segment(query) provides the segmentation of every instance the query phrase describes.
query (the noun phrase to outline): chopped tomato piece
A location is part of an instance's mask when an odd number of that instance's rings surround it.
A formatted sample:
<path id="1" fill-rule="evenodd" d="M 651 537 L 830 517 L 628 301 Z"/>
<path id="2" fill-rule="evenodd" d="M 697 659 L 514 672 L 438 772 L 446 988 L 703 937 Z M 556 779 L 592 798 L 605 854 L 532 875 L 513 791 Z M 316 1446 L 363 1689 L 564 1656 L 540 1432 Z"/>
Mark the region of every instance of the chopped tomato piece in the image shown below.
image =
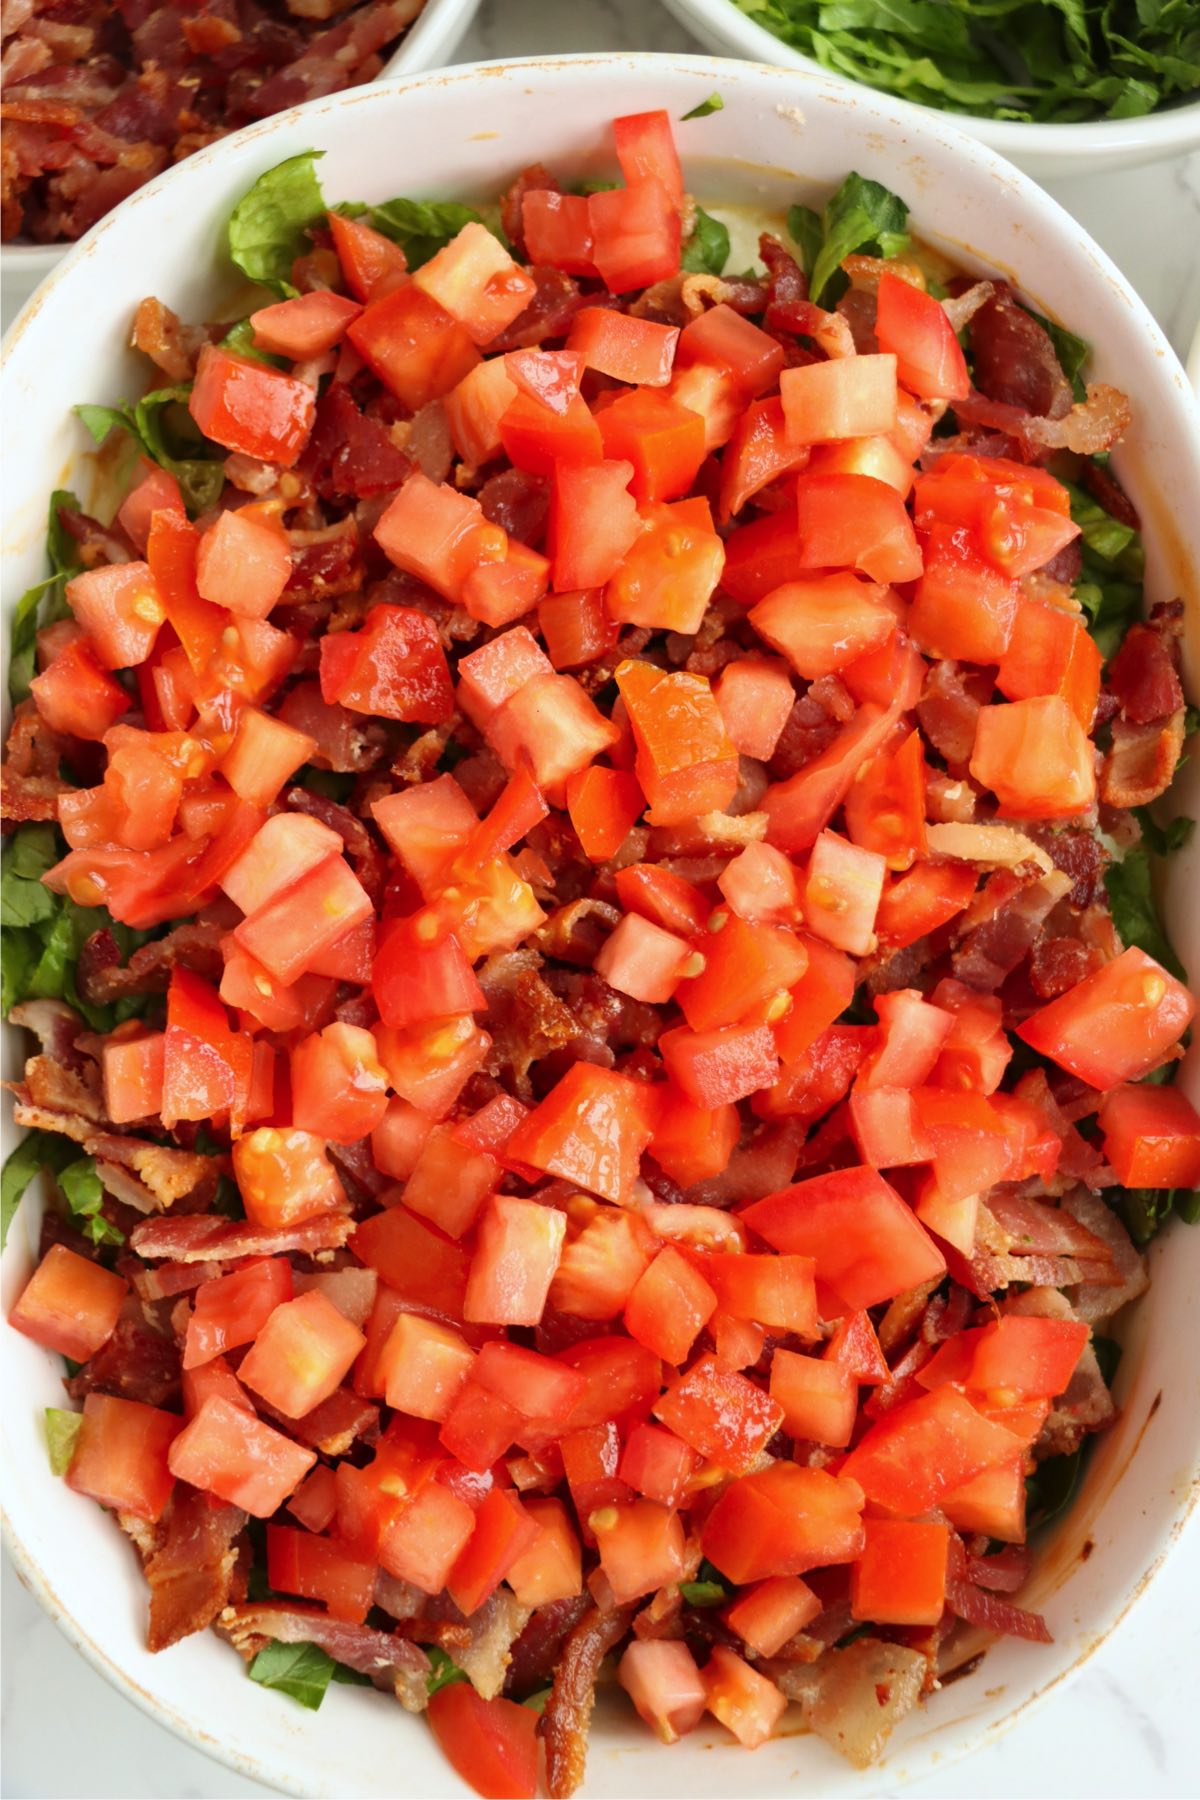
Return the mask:
<path id="1" fill-rule="evenodd" d="M 1132 947 L 1038 1010 L 1017 1029 L 1017 1035 L 1033 1048 L 1102 1092 L 1124 1081 L 1137 1080 L 1158 1065 L 1182 1035 L 1195 1013 L 1195 1003 L 1184 986 L 1141 949 Z"/>
<path id="2" fill-rule="evenodd" d="M 315 416 L 315 392 L 305 381 L 256 360 L 235 354 L 216 345 L 206 344 L 201 351 L 187 408 L 201 432 L 224 448 L 288 469 L 297 462 L 311 432 Z"/>
<path id="3" fill-rule="evenodd" d="M 1200 1113 L 1176 1086 L 1124 1085 L 1105 1096 L 1099 1114 L 1106 1158 L 1126 1187 L 1172 1187 L 1195 1188 L 1200 1186 Z"/>
<path id="4" fill-rule="evenodd" d="M 596 417 L 606 457 L 629 462 L 634 472 L 628 485 L 637 502 L 644 504 L 676 500 L 690 491 L 706 453 L 705 426 L 701 416 L 666 392 L 638 388 L 621 392 L 597 410 Z"/>
<path id="5" fill-rule="evenodd" d="M 631 386 L 656 387 L 665 385 L 670 378 L 680 328 L 598 307 L 585 307 L 575 314 L 566 342 L 567 350 L 579 354 L 587 367 Z"/>
<path id="6" fill-rule="evenodd" d="M 371 298 L 364 311 L 350 324 L 347 334 L 350 343 L 389 391 L 414 412 L 453 389 L 479 360 L 479 354 L 465 328 L 417 285 L 411 282 Z"/>
<path id="7" fill-rule="evenodd" d="M 723 1611 L 722 1618 L 758 1656 L 771 1658 L 795 1635 L 816 1618 L 823 1606 L 819 1598 L 798 1576 L 781 1576 L 764 1580 L 743 1591 L 735 1603 Z"/>
<path id="8" fill-rule="evenodd" d="M 378 1356 L 378 1376 L 389 1405 L 406 1414 L 440 1422 L 447 1418 L 475 1363 L 475 1353 L 460 1334 L 451 1327 L 413 1313 L 400 1312 Z"/>
<path id="9" fill-rule="evenodd" d="M 1039 601 L 1024 601 L 1017 610 L 1009 640 L 999 664 L 996 679 L 998 690 L 1012 701 L 1047 696 L 1058 696 L 1065 700 L 1085 732 L 1090 732 L 1099 694 L 1102 661 L 1100 651 L 1079 618 Z"/>
<path id="10" fill-rule="evenodd" d="M 537 1792 L 538 1756 L 537 1715 L 529 1708 L 502 1698 L 483 1700 L 469 1682 L 453 1682 L 439 1689 L 430 1699 L 427 1716 L 440 1749 L 454 1770 L 475 1792 L 492 1800 L 533 1800 Z"/>
<path id="11" fill-rule="evenodd" d="M 838 358 L 784 369 L 780 376 L 780 394 L 789 442 L 806 445 L 884 434 L 895 428 L 897 360 L 891 353 Z"/>
<path id="12" fill-rule="evenodd" d="M 515 262 L 498 237 L 477 221 L 468 221 L 451 240 L 415 272 L 411 281 L 464 328 L 475 345 L 487 345 L 525 309 L 537 289 L 533 278 Z"/>
<path id="13" fill-rule="evenodd" d="M 404 281 L 407 265 L 402 248 L 381 233 L 357 220 L 350 219 L 331 211 L 326 218 L 347 285 L 358 300 L 364 302 L 382 297 Z"/>
<path id="14" fill-rule="evenodd" d="M 1062 697 L 1054 696 L 986 706 L 980 710 L 969 771 L 979 784 L 995 793 L 1001 817 L 1059 819 L 1085 812 L 1094 804 L 1096 789 L 1094 748 L 1076 714 Z"/>
<path id="15" fill-rule="evenodd" d="M 809 848 L 843 802 L 864 763 L 887 739 L 897 714 L 879 705 L 868 703 L 860 706 L 854 718 L 841 728 L 830 744 L 793 776 L 769 787 L 761 803 L 768 816 L 768 841 L 789 854 Z"/>
<path id="16" fill-rule="evenodd" d="M 853 1431 L 858 1401 L 857 1386 L 845 1365 L 778 1348 L 772 1360 L 769 1391 L 782 1408 L 784 1429 L 792 1436 L 835 1447 L 844 1447 L 849 1444 Z"/>
<path id="17" fill-rule="evenodd" d="M 646 662 L 622 662 L 615 675 L 628 711 L 637 747 L 635 768 L 650 807 L 651 824 L 671 825 L 705 812 L 722 810 L 732 798 L 737 784 L 737 753 L 729 741 L 708 680 L 682 671 L 666 674 Z"/>
<path id="18" fill-rule="evenodd" d="M 686 1576 L 685 1533 L 678 1513 L 651 1500 L 638 1499 L 593 1509 L 587 1521 L 595 1535 L 602 1569 L 619 1604 L 677 1583 Z"/>
<path id="19" fill-rule="evenodd" d="M 525 1513 L 537 1527 L 537 1534 L 528 1547 L 510 1565 L 506 1580 L 521 1605 L 536 1608 L 574 1597 L 582 1591 L 582 1563 L 580 1542 L 565 1504 L 557 1498 L 528 1497 L 522 1502 Z"/>
<path id="20" fill-rule="evenodd" d="M 940 1622 L 945 1604 L 949 1527 L 943 1523 L 871 1518 L 864 1521 L 867 1543 L 851 1571 L 851 1609 L 853 1618 L 887 1625 L 932 1626 Z"/>
<path id="21" fill-rule="evenodd" d="M 210 1492 L 260 1518 L 269 1518 L 296 1488 L 317 1460 L 315 1452 L 298 1444 L 241 1407 L 220 1396 L 211 1395 L 169 1445 L 168 1464 L 173 1476 Z"/>
<path id="22" fill-rule="evenodd" d="M 672 275 L 679 269 L 681 236 L 678 202 L 658 178 L 642 178 L 636 186 L 593 193 L 587 198 L 587 218 L 592 240 L 592 256 L 596 270 L 611 293 L 618 294 L 651 285 Z"/>
<path id="23" fill-rule="evenodd" d="M 612 616 L 620 622 L 686 633 L 697 632 L 720 578 L 725 554 L 705 502 L 682 501 L 672 505 L 644 508 L 641 530 L 610 579 L 606 591 L 606 603 Z"/>
<path id="24" fill-rule="evenodd" d="M 752 1381 L 735 1371 L 722 1370 L 713 1356 L 701 1356 L 684 1375 L 677 1376 L 654 1406 L 655 1416 L 700 1454 L 739 1474 L 749 1469 L 784 1420 L 781 1406 Z"/>
<path id="25" fill-rule="evenodd" d="M 849 573 L 818 576 L 806 580 L 790 582 L 774 590 L 756 605 L 748 616 L 758 634 L 784 654 L 798 674 L 812 680 L 836 672 L 885 644 L 896 631 L 896 618 L 886 604 L 887 589 Z"/>
<path id="26" fill-rule="evenodd" d="M 730 1579 L 739 1585 L 779 1575 L 796 1575 L 824 1566 L 852 1562 L 862 1551 L 864 1540 L 862 1520 L 863 1490 L 855 1481 L 818 1469 L 777 1461 L 760 1473 L 742 1477 L 724 1490 L 700 1532 L 704 1553 Z"/>
<path id="27" fill-rule="evenodd" d="M 70 1487 L 112 1510 L 153 1522 L 160 1518 L 170 1500 L 175 1479 L 168 1465 L 168 1452 L 182 1425 L 178 1415 L 127 1399 L 94 1392 L 85 1397 L 82 1420 L 66 1479 Z"/>
<path id="28" fill-rule="evenodd" d="M 321 638 L 321 693 L 327 703 L 338 703 L 356 711 L 392 719 L 436 723 L 449 717 L 454 707 L 448 664 L 429 616 L 410 608 L 380 604 L 369 611 L 361 629 Z"/>
<path id="29" fill-rule="evenodd" d="M 252 1342 L 277 1306 L 292 1299 L 292 1267 L 285 1257 L 256 1258 L 228 1274 L 201 1283 L 196 1292 L 188 1322 L 183 1361 L 184 1370 L 201 1366 L 229 1350 Z"/>
<path id="30" fill-rule="evenodd" d="M 626 1077 L 585 1063 L 575 1063 L 546 1097 L 518 1126 L 509 1141 L 506 1154 L 510 1161 L 526 1164 L 579 1185 L 615 1203 L 627 1204 L 638 1173 L 640 1156 L 652 1136 L 642 1085 Z"/>
<path id="31" fill-rule="evenodd" d="M 65 647 L 43 671 L 30 681 L 30 691 L 39 713 L 51 730 L 87 740 L 101 741 L 112 725 L 130 707 L 130 699 L 124 688 L 103 669 L 91 649 L 88 638 L 80 637 Z"/>
<path id="32" fill-rule="evenodd" d="M 880 276 L 877 298 L 875 334 L 881 349 L 895 354 L 898 378 L 905 388 L 921 398 L 951 400 L 966 398 L 971 386 L 965 359 L 945 308 L 930 294 L 886 270 Z"/>
<path id="33" fill-rule="evenodd" d="M 907 582 L 922 574 L 923 558 L 902 496 L 888 483 L 859 474 L 818 474 L 803 472 L 797 479 L 798 550 L 794 564 L 802 569 L 853 568 L 876 582 Z"/>
<path id="34" fill-rule="evenodd" d="M 304 361 L 322 356 L 341 340 L 348 326 L 363 310 L 356 301 L 324 289 L 317 289 L 257 310 L 250 316 L 255 348 L 296 361 Z"/>
<path id="35" fill-rule="evenodd" d="M 624 1324 L 632 1337 L 670 1364 L 682 1365 L 698 1334 L 717 1308 L 717 1295 L 696 1268 L 671 1245 L 662 1249 L 634 1286 L 624 1309 Z"/>
<path id="36" fill-rule="evenodd" d="M 153 648 L 166 613 L 152 573 L 145 561 L 112 564 L 86 571 L 67 582 L 65 592 L 70 609 L 88 637 L 93 654 L 105 669 L 118 670 L 144 663 Z"/>
<path id="37" fill-rule="evenodd" d="M 834 831 L 821 830 L 812 849 L 804 892 L 804 910 L 810 930 L 838 949 L 860 956 L 869 954 L 876 941 L 875 923 L 887 869 L 885 858 L 877 852 L 847 841 Z"/>
<path id="38" fill-rule="evenodd" d="M 312 1410 L 335 1391 L 364 1346 L 366 1337 L 318 1290 L 314 1289 L 275 1308 L 255 1337 L 254 1343 L 239 1367 L 239 1379 L 286 1417 L 297 1418 Z"/>
<path id="39" fill-rule="evenodd" d="M 677 998 L 688 1024 L 695 1031 L 707 1031 L 745 1019 L 760 1017 L 765 1006 L 768 1018 L 779 1012 L 789 990 L 800 980 L 807 966 L 807 952 L 796 934 L 781 926 L 751 923 L 731 913 L 715 912 L 708 932 L 694 940 L 696 951 L 703 960 L 702 970 L 681 985 Z"/>
<path id="40" fill-rule="evenodd" d="M 492 1488 L 475 1515 L 475 1529 L 449 1575 L 445 1585 L 451 1597 L 463 1612 L 469 1615 L 477 1610 L 503 1580 L 517 1558 L 529 1549 L 537 1536 L 537 1523 L 526 1514 L 520 1501 L 510 1490 Z"/>
<path id="41" fill-rule="evenodd" d="M 702 1672 L 708 1710 L 748 1749 L 754 1749 L 771 1737 L 788 1704 L 785 1696 L 775 1684 L 726 1646 L 718 1644 L 713 1647 L 709 1661 Z"/>
<path id="42" fill-rule="evenodd" d="M 637 914 L 626 914 L 595 956 L 594 969 L 610 986 L 632 998 L 652 1004 L 666 1003 L 674 995 L 694 954 L 687 942 Z"/>
<path id="43" fill-rule="evenodd" d="M 233 1147 L 234 1172 L 248 1218 L 264 1228 L 283 1227 L 345 1207 L 345 1193 L 320 1138 L 302 1130 L 261 1127 L 236 1141 Z"/>
<path id="44" fill-rule="evenodd" d="M 707 1700 L 707 1689 L 688 1647 L 682 1641 L 634 1639 L 626 1648 L 617 1670 L 617 1680 L 629 1695 L 639 1715 L 663 1743 L 674 1743 L 700 1723 Z"/>
<path id="45" fill-rule="evenodd" d="M 464 1318 L 481 1323 L 503 1325 L 535 1325 L 540 1321 L 551 1283 L 561 1256 L 566 1223 L 564 1215 L 538 1201 L 494 1193 L 485 1204 L 479 1223 L 464 1301 Z"/>
<path id="46" fill-rule="evenodd" d="M 628 491 L 634 465 L 623 461 L 603 461 L 592 464 L 561 463 L 553 472 L 548 533 L 554 590 L 559 593 L 602 586 L 616 573 L 642 528 L 634 496 Z"/>
<path id="47" fill-rule="evenodd" d="M 102 1051 L 102 1072 L 106 1114 L 112 1122 L 119 1124 L 150 1117 L 161 1111 L 165 1036 L 161 1031 L 123 1039 L 110 1038 Z"/>
<path id="48" fill-rule="evenodd" d="M 355 1559 L 334 1543 L 310 1532 L 270 1523 L 266 1531 L 267 1579 L 272 1589 L 323 1603 L 332 1617 L 362 1624 L 372 1604 L 377 1570 L 374 1563 Z"/>
<path id="49" fill-rule="evenodd" d="M 778 1054 L 769 1024 L 742 1024 L 700 1032 L 679 1026 L 663 1034 L 658 1045 L 669 1072 L 695 1106 L 709 1110 L 737 1101 L 773 1084 L 779 1073 Z"/>

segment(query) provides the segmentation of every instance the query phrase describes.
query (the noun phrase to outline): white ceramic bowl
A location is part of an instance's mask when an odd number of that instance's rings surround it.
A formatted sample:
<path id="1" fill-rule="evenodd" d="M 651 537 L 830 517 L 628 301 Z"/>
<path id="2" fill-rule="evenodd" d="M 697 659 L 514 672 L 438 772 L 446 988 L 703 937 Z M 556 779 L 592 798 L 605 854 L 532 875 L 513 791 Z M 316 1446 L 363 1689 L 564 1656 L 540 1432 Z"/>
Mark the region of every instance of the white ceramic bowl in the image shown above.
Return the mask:
<path id="1" fill-rule="evenodd" d="M 376 79 L 384 81 L 444 65 L 470 26 L 480 0 L 429 0 Z M 40 245 L 10 244 L 0 249 L 0 329 L 4 329 L 48 274 L 64 257 L 71 246 L 62 244 Z"/>
<path id="2" fill-rule="evenodd" d="M 1199 100 L 1130 120 L 1102 120 L 1072 124 L 1032 124 L 952 113 L 897 100 L 891 103 L 898 108 L 911 108 L 924 117 L 942 116 L 1039 179 L 1088 174 L 1161 160 L 1200 146 L 1200 104 Z M 732 0 L 663 0 L 669 11 L 711 50 L 781 67 L 820 73 L 848 89 L 875 93 L 868 85 L 831 72 L 760 25 Z"/>
<path id="3" fill-rule="evenodd" d="M 78 400 L 114 401 L 133 393 L 142 373 L 127 347 L 130 314 L 141 295 L 155 293 L 189 317 L 204 318 L 222 289 L 224 226 L 232 204 L 259 172 L 311 145 L 325 150 L 320 176 L 330 198 L 382 198 L 400 186 L 413 195 L 490 197 L 535 157 L 567 175 L 593 168 L 613 114 L 664 105 L 676 120 L 714 87 L 712 60 L 610 55 L 471 67 L 354 91 L 275 118 L 199 153 L 119 207 L 59 267 L 13 330 L 1 396 L 5 412 L 3 595 L 6 607 L 40 574 L 46 493 L 73 476 L 86 484 L 82 434 L 69 409 Z M 1097 377 L 1120 383 L 1132 396 L 1136 420 L 1115 464 L 1147 523 L 1151 593 L 1200 596 L 1196 528 L 1200 515 L 1200 430 L 1183 371 L 1143 306 L 1105 257 L 1033 183 L 948 124 L 821 78 L 733 63 L 716 68 L 725 110 L 678 129 L 690 186 L 704 199 L 774 208 L 821 194 L 853 167 L 903 192 L 919 231 L 972 269 L 999 268 L 1019 281 L 1031 301 L 1094 338 Z M 883 1772 L 855 1773 L 815 1739 L 788 1735 L 758 1749 L 751 1764 L 719 1728 L 701 1728 L 680 1747 L 664 1750 L 622 1708 L 601 1706 L 589 1760 L 588 1795 L 718 1796 L 738 1790 L 847 1796 L 895 1792 L 934 1764 L 976 1750 L 1064 1679 L 1113 1628 L 1159 1564 L 1190 1509 L 1200 1449 L 1200 1233 L 1178 1228 L 1155 1250 L 1153 1294 L 1129 1323 L 1118 1389 L 1123 1417 L 1097 1446 L 1077 1505 L 1043 1553 L 1031 1593 L 1056 1634 L 1052 1646 L 1005 1642 L 989 1650 L 983 1675 L 955 1683 L 900 1728 Z M 380 1696 L 336 1687 L 316 1716 L 247 1681 L 234 1654 L 207 1633 L 155 1658 L 144 1649 L 144 1590 L 130 1550 L 111 1521 L 50 1476 L 40 1430 L 41 1407 L 61 1401 L 60 1363 L 14 1332 L 0 1330 L 0 1390 L 7 1396 L 0 1461 L 12 1548 L 25 1579 L 92 1662 L 157 1718 L 232 1765 L 298 1795 L 462 1794 L 425 1730 Z M 28 1274 L 37 1239 L 36 1204 L 26 1198 L 0 1269 L 5 1312 Z M 1181 951 L 1200 969 L 1200 910 L 1184 903 L 1198 870 L 1196 855 L 1174 864 L 1174 926 Z"/>

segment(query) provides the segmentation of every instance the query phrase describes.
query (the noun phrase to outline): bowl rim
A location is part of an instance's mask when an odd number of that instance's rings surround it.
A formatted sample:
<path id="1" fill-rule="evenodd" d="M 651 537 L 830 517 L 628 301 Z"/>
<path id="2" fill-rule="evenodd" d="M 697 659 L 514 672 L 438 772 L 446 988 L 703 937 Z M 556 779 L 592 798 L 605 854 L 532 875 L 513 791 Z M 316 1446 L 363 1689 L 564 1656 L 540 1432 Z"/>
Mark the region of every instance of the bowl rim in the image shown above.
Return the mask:
<path id="1" fill-rule="evenodd" d="M 1200 148 L 1200 95 L 1132 119 L 1101 119 L 1067 122 L 1001 120 L 927 105 L 828 68 L 780 38 L 746 14 L 734 0 L 664 0 L 686 29 L 701 21 L 738 46 L 737 53 L 754 62 L 819 74 L 843 87 L 881 95 L 893 105 L 924 117 L 945 119 L 1002 154 L 1015 158 L 1036 151 L 1085 158 L 1089 152 L 1133 151 L 1152 144 L 1160 157 Z"/>
<path id="2" fill-rule="evenodd" d="M 382 103 L 387 90 L 410 91 L 423 85 L 456 86 L 508 74 L 553 74 L 588 67 L 617 74 L 668 71 L 710 81 L 715 69 L 726 71 L 729 81 L 768 79 L 775 83 L 790 73 L 779 66 L 695 53 L 684 57 L 645 51 L 612 51 L 484 60 L 420 72 L 386 83 L 375 83 L 312 100 L 231 134 L 158 176 L 138 193 L 146 197 L 173 178 L 177 169 L 232 154 L 228 145 L 241 146 L 282 127 L 375 97 Z M 803 70 L 806 89 L 846 105 L 846 87 L 861 89 L 862 103 L 878 110 L 880 128 L 907 129 L 1016 187 L 1035 213 L 1049 213 L 1049 223 L 1086 244 L 1097 274 L 1114 283 L 1129 311 L 1129 326 L 1148 335 L 1168 381 L 1176 381 L 1186 409 L 1191 401 L 1187 429 L 1200 440 L 1200 414 L 1176 352 L 1130 282 L 1049 193 L 978 139 L 958 128 L 951 116 L 908 105 L 863 84 L 845 82 L 821 69 Z M 10 1516 L 1 1520 L 3 1541 L 21 1578 L 62 1631 L 101 1675 L 150 1717 L 228 1767 L 286 1793 L 303 1792 L 278 1764 L 269 1765 L 210 1732 L 140 1683 L 91 1638 L 56 1591 L 52 1579 L 22 1541 Z M 1106 1608 L 1099 1634 L 1072 1650 L 1070 1661 L 1050 1673 L 1016 1705 L 981 1729 L 964 1721 L 947 1748 L 935 1753 L 942 1769 L 965 1759 L 995 1741 L 1040 1707 L 1106 1643 L 1155 1578 L 1200 1505 L 1200 1485 L 1194 1481 L 1155 1534 L 1145 1566 L 1116 1603 Z M 48 279 L 47 288 L 70 278 L 74 263 L 91 255 L 122 210 L 118 206 L 72 246 Z M 45 289 L 27 301 L 5 338 L 5 352 L 12 351 L 37 320 Z M 1199 1442 L 1189 1454 L 1194 1470 L 1200 1469 Z M 11 1478 L 0 1465 L 0 1493 Z"/>

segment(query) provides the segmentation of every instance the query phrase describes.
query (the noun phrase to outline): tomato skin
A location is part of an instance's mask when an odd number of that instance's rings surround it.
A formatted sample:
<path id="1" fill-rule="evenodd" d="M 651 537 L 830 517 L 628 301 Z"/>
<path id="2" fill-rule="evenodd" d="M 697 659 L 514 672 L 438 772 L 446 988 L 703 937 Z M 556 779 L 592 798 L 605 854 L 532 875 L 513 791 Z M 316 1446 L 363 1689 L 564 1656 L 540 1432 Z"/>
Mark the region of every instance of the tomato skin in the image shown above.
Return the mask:
<path id="1" fill-rule="evenodd" d="M 1098 1114 L 1107 1158 L 1125 1187 L 1200 1187 L 1200 1114 L 1178 1087 L 1133 1085 L 1119 1087 L 1105 1097 Z"/>
<path id="2" fill-rule="evenodd" d="M 615 118 L 612 128 L 616 154 L 626 183 L 631 187 L 647 181 L 658 181 L 676 206 L 682 205 L 684 197 L 684 178 L 674 141 L 670 116 L 663 108 Z"/>
<path id="3" fill-rule="evenodd" d="M 140 554 L 145 554 L 151 520 L 155 510 L 172 510 L 184 515 L 185 508 L 179 484 L 175 476 L 143 457 L 139 461 L 138 467 L 142 477 L 126 496 L 118 510 L 117 521 Z M 109 565 L 119 569 L 125 565 Z"/>
<path id="4" fill-rule="evenodd" d="M 1017 1028 L 1017 1037 L 1103 1093 L 1125 1081 L 1137 1080 L 1155 1067 L 1183 1034 L 1195 1013 L 1195 1002 L 1183 985 L 1141 950 L 1133 946 L 1039 1010 Z"/>
<path id="5" fill-rule="evenodd" d="M 965 1397 L 948 1386 L 896 1405 L 872 1426 L 842 1465 L 842 1476 L 856 1481 L 870 1500 L 891 1512 L 911 1517 L 935 1508 L 942 1495 L 959 1487 L 986 1468 L 1011 1461 L 1013 1436 L 978 1412 Z"/>
<path id="6" fill-rule="evenodd" d="M 177 1415 L 137 1402 L 93 1392 L 85 1397 L 82 1422 L 66 1478 L 68 1486 L 114 1511 L 128 1512 L 152 1522 L 161 1517 L 174 1489 L 174 1478 L 168 1466 L 168 1452 L 183 1423 Z"/>
<path id="7" fill-rule="evenodd" d="M 927 1626 L 939 1623 L 944 1609 L 950 1529 L 943 1523 L 868 1518 L 864 1523 L 867 1544 L 851 1571 L 851 1609 L 853 1618 L 891 1625 Z"/>
<path id="8" fill-rule="evenodd" d="M 970 379 L 963 353 L 944 307 L 931 295 L 886 270 L 881 274 L 877 296 L 876 336 L 881 348 L 896 355 L 898 378 L 909 391 L 922 398 L 952 400 L 964 398 L 970 392 Z"/>
<path id="9" fill-rule="evenodd" d="M 675 1378 L 653 1408 L 656 1417 L 700 1454 L 739 1474 L 746 1472 L 782 1423 L 782 1407 L 740 1373 L 721 1369 L 712 1355 L 698 1357 L 686 1373 Z"/>
<path id="10" fill-rule="evenodd" d="M 201 351 L 187 408 L 202 433 L 228 450 L 237 451 L 287 469 L 294 466 L 308 440 L 315 417 L 315 394 L 308 384 L 291 375 L 207 343 Z"/>
<path id="11" fill-rule="evenodd" d="M 446 1585 L 451 1596 L 464 1613 L 471 1614 L 490 1596 L 519 1556 L 530 1548 L 537 1535 L 537 1524 L 525 1512 L 520 1500 L 509 1490 L 492 1488 L 475 1515 L 475 1529 L 449 1575 Z"/>
<path id="12" fill-rule="evenodd" d="M 867 1308 L 945 1272 L 945 1260 L 899 1196 L 874 1170 L 863 1167 L 812 1177 L 744 1209 L 741 1218 L 779 1251 L 815 1257 L 817 1277 L 850 1312 Z"/>
<path id="13" fill-rule="evenodd" d="M 269 1518 L 317 1462 L 316 1453 L 301 1446 L 226 1399 L 211 1395 L 172 1441 L 167 1460 L 173 1476 L 212 1493 L 256 1517 Z"/>
<path id="14" fill-rule="evenodd" d="M 458 1681 L 443 1687 L 431 1697 L 426 1714 L 443 1755 L 468 1786 L 488 1800 L 533 1800 L 537 1792 L 538 1753 L 537 1716 L 531 1709 L 505 1699 L 483 1700 L 468 1681 Z"/>
<path id="15" fill-rule="evenodd" d="M 542 1103 L 517 1126 L 505 1151 L 509 1161 L 526 1164 L 579 1185 L 617 1204 L 626 1204 L 637 1176 L 641 1154 L 651 1138 L 642 1085 L 624 1076 L 583 1063 L 574 1064 Z"/>

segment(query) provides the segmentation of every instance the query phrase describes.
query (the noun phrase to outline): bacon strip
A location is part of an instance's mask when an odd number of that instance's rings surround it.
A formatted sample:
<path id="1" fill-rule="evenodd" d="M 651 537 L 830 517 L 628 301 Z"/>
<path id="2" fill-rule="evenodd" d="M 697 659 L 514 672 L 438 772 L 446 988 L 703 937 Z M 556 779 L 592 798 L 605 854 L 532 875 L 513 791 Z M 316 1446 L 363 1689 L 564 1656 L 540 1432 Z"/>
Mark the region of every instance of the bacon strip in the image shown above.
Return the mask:
<path id="1" fill-rule="evenodd" d="M 236 1541 L 244 1526 L 247 1514 L 235 1506 L 213 1504 L 208 1495 L 178 1482 L 165 1518 L 165 1535 L 160 1547 L 146 1560 L 145 1571 L 150 1590 L 148 1646 L 153 1653 L 168 1648 L 181 1639 L 212 1624 L 228 1600 L 237 1554 Z"/>
<path id="2" fill-rule="evenodd" d="M 635 1608 L 628 1604 L 605 1614 L 595 1607 L 584 1616 L 567 1637 L 539 1729 L 546 1745 L 547 1787 L 551 1800 L 565 1800 L 577 1790 L 585 1774 L 588 1732 L 595 1701 L 595 1683 L 602 1659 L 624 1636 L 630 1626 Z"/>
<path id="3" fill-rule="evenodd" d="M 248 1662 L 269 1640 L 288 1644 L 313 1643 L 336 1661 L 367 1676 L 377 1688 L 391 1692 L 410 1713 L 423 1711 L 428 1702 L 427 1681 L 431 1666 L 425 1652 L 407 1638 L 362 1624 L 333 1620 L 319 1609 L 292 1602 L 270 1602 L 226 1607 L 217 1621 L 217 1628 Z"/>
<path id="4" fill-rule="evenodd" d="M 210 1216 L 196 1215 L 148 1220 L 134 1228 L 129 1240 L 133 1252 L 147 1260 L 168 1259 L 185 1262 L 291 1253 L 314 1255 L 344 1247 L 355 1225 L 347 1213 L 329 1212 L 288 1227 L 271 1228 Z"/>

